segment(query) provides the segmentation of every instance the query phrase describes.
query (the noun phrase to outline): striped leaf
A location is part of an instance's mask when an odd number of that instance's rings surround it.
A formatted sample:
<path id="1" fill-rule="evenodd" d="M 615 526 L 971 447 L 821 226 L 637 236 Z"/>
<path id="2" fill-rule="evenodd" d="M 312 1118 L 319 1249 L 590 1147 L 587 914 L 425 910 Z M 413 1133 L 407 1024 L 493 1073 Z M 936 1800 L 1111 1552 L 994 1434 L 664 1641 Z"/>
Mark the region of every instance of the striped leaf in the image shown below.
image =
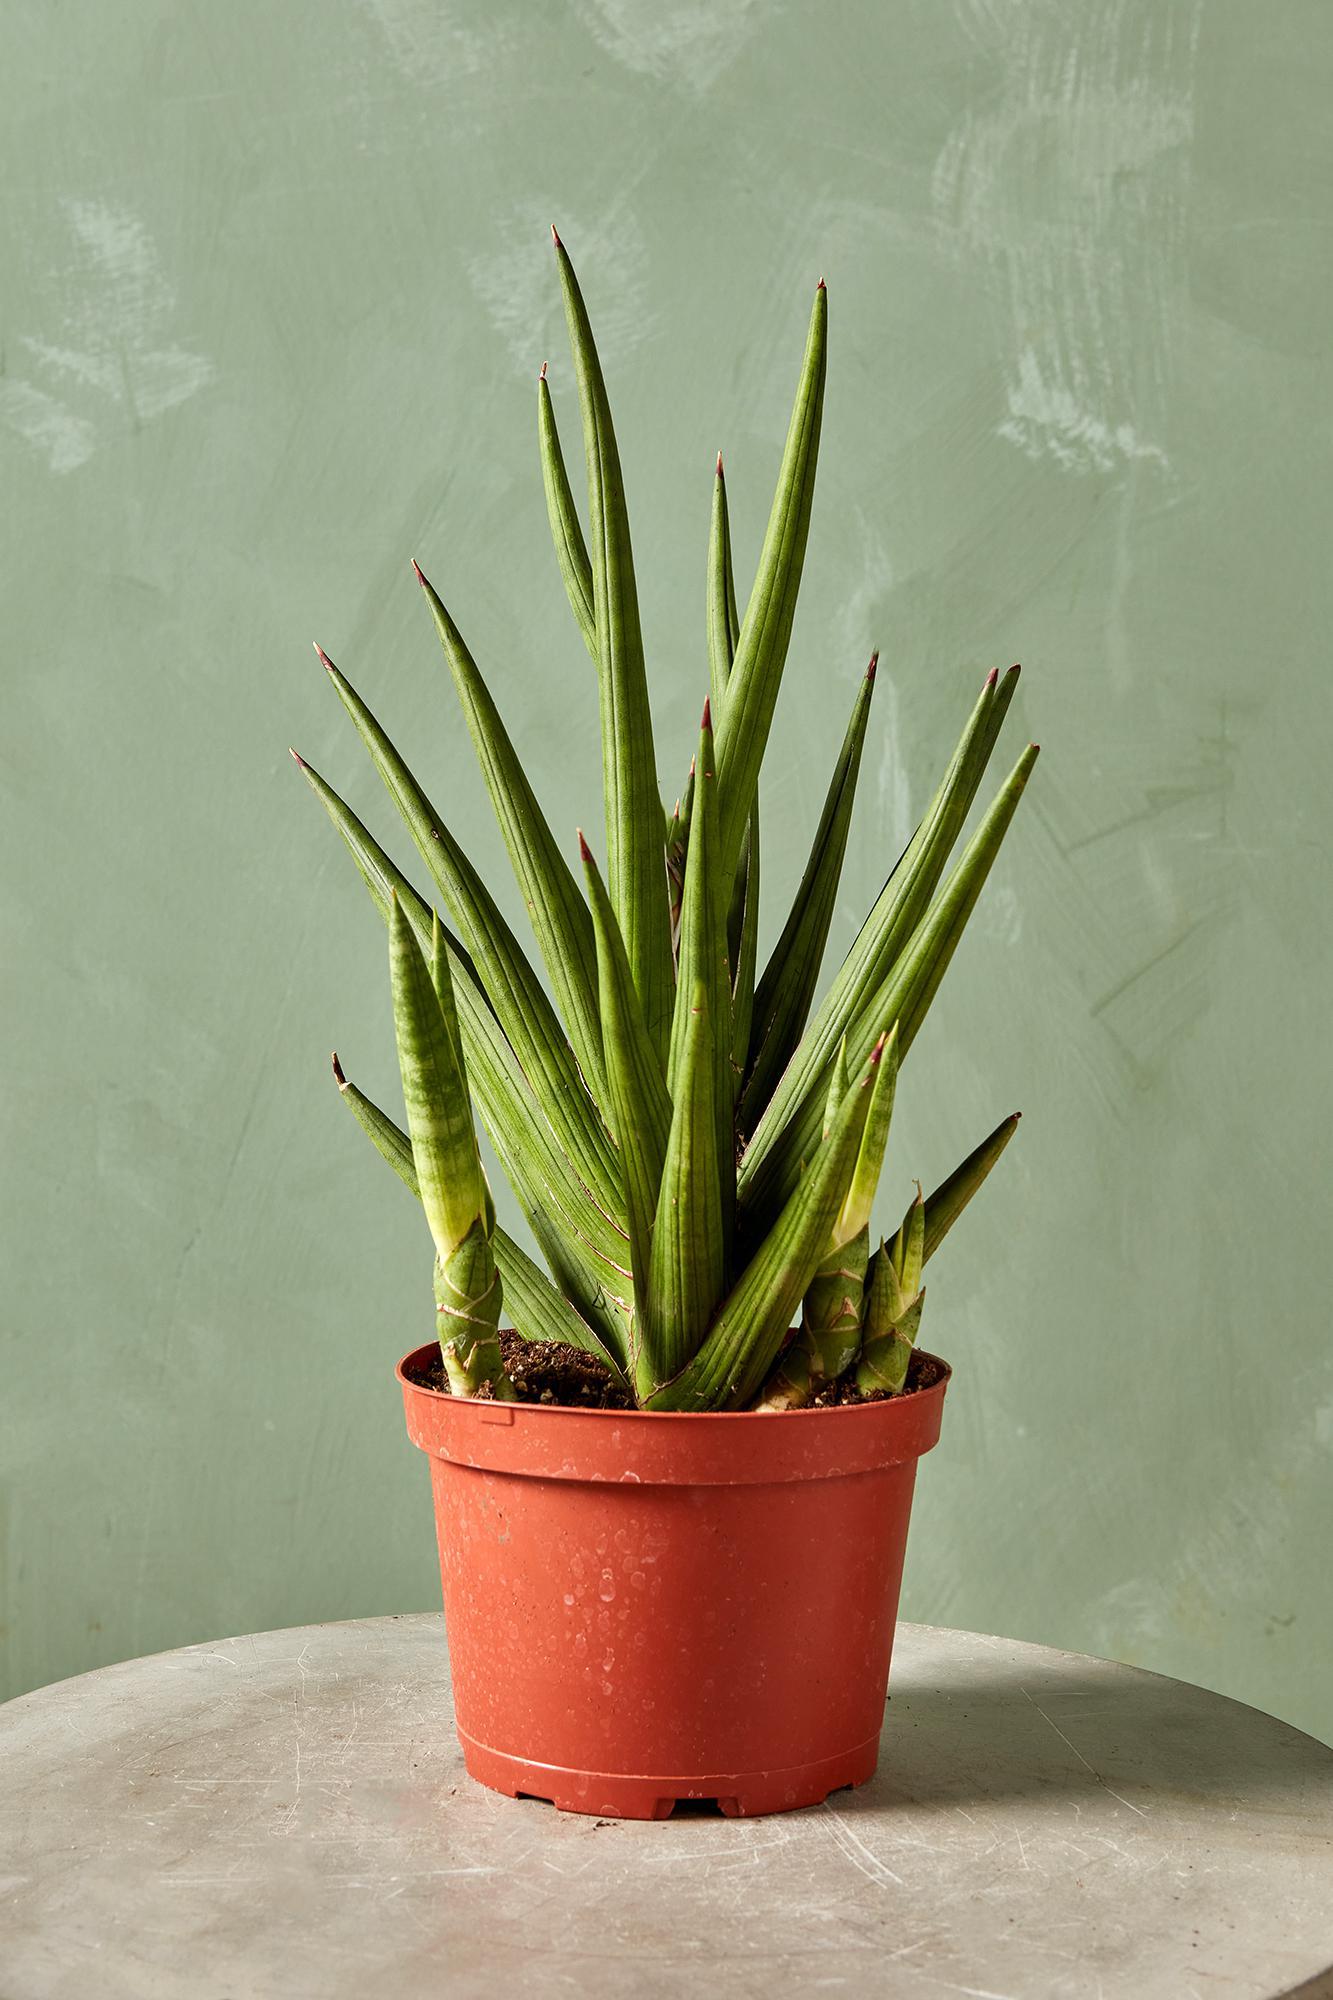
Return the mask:
<path id="1" fill-rule="evenodd" d="M 649 1408 L 703 1410 L 744 1407 L 760 1389 L 782 1345 L 798 1305 L 818 1267 L 854 1172 L 878 1066 L 877 1053 L 868 1061 L 838 1107 L 831 1130 L 790 1199 L 724 1303 L 700 1349 L 680 1374 L 649 1399 Z"/>
<path id="2" fill-rule="evenodd" d="M 596 958 L 590 917 L 573 875 L 560 852 L 489 690 L 449 613 L 419 567 L 414 565 L 429 605 L 532 926 L 569 1039 L 595 1099 L 602 1097 L 601 1042 L 596 999 Z"/>
<path id="3" fill-rule="evenodd" d="M 867 1229 L 883 1166 L 894 1106 L 898 1065 L 898 1032 L 896 1022 L 879 1044 L 881 1054 L 867 1118 L 847 1195 L 834 1227 L 831 1241 L 835 1247 L 849 1243 Z"/>
<path id="4" fill-rule="evenodd" d="M 382 918 L 388 923 L 392 900 L 397 896 L 424 952 L 430 949 L 432 935 L 432 909 L 401 873 L 350 808 L 314 768 L 292 750 L 291 755 L 345 843 Z M 475 971 L 460 941 L 451 937 L 455 960 L 465 964 L 470 978 L 480 997 L 480 988 Z"/>
<path id="5" fill-rule="evenodd" d="M 707 631 L 713 712 L 719 722 L 724 710 L 724 695 L 734 658 L 739 631 L 739 621 L 734 580 L 727 499 L 722 456 L 720 451 L 717 456 L 708 556 Z"/>
<path id="6" fill-rule="evenodd" d="M 925 1207 L 919 1182 L 915 1195 L 908 1207 L 890 1247 L 890 1256 L 901 1298 L 906 1301 L 914 1300 L 920 1290 L 922 1272 L 925 1260 L 924 1247 Z"/>
<path id="7" fill-rule="evenodd" d="M 594 664 L 599 660 L 591 563 L 564 461 L 544 363 L 539 379 L 539 443 L 549 524 L 568 600 Z"/>
<path id="8" fill-rule="evenodd" d="M 466 1074 L 459 1061 L 458 1045 L 413 928 L 395 896 L 390 907 L 390 957 L 395 1035 L 419 1194 L 441 1261 L 450 1259 L 485 1208 L 484 1182 L 472 1119 Z"/>
<path id="9" fill-rule="evenodd" d="M 642 1320 L 649 1265 L 649 1248 L 671 1119 L 671 1105 L 660 1059 L 652 1042 L 608 893 L 585 840 L 579 837 L 597 941 L 600 1003 L 602 1012 L 608 1112 L 619 1151 L 625 1195 L 636 1314 Z"/>
<path id="10" fill-rule="evenodd" d="M 491 1237 L 494 1256 L 502 1280 L 506 1314 L 517 1333 L 532 1341 L 554 1341 L 581 1349 L 606 1363 L 621 1382 L 625 1381 L 616 1345 L 600 1337 L 502 1227 L 496 1226 Z M 396 1123 L 345 1077 L 335 1052 L 332 1064 L 340 1095 L 374 1145 L 414 1197 L 420 1195 L 410 1138 Z"/>
<path id="11" fill-rule="evenodd" d="M 757 800 L 748 824 L 734 878 L 727 928 L 732 995 L 731 1055 L 733 1067 L 743 1072 L 750 1044 L 758 940 L 760 861 L 758 805 Z M 715 729 L 722 713 L 739 632 L 726 488 L 721 452 L 716 462 L 708 561 L 707 630 L 712 692 L 711 703 Z"/>
<path id="12" fill-rule="evenodd" d="M 631 1311 L 628 1242 L 623 1225 L 600 1209 L 581 1181 L 578 1166 L 560 1151 L 457 940 L 444 932 L 469 1079 L 481 1119 L 506 1175 L 560 1283 L 585 1317 L 614 1326 Z M 356 816 L 312 768 L 303 764 L 304 773 L 345 841 L 385 922 L 396 892 L 425 953 L 431 949 L 432 914 Z"/>
<path id="13" fill-rule="evenodd" d="M 552 1341 L 582 1349 L 605 1363 L 623 1384 L 625 1380 L 615 1344 L 601 1338 L 502 1227 L 493 1230 L 492 1247 L 503 1285 L 506 1312 L 515 1330 L 529 1341 Z M 397 1124 L 345 1077 L 335 1052 L 332 1064 L 340 1095 L 379 1152 L 414 1196 L 420 1196 L 410 1138 Z"/>
<path id="14" fill-rule="evenodd" d="M 369 708 L 340 671 L 321 650 L 320 657 L 471 954 L 475 970 L 538 1103 L 563 1150 L 579 1162 L 587 1183 L 610 1214 L 620 1214 L 622 1198 L 614 1149 L 553 1008 L 533 968 L 478 873 Z"/>
<path id="15" fill-rule="evenodd" d="M 377 1150 L 412 1194 L 419 1198 L 420 1189 L 409 1137 L 396 1123 L 346 1078 L 335 1050 L 332 1059 L 333 1074 L 341 1096 Z"/>
<path id="16" fill-rule="evenodd" d="M 1007 831 L 1038 754 L 1036 745 L 1028 746 L 963 853 L 939 898 L 923 917 L 902 956 L 890 966 L 879 988 L 854 1012 L 843 1028 L 853 1052 L 865 1046 L 884 1020 L 897 1020 L 899 1063 L 906 1057 L 948 966 Z M 759 1132 L 744 1158 L 739 1175 L 740 1194 L 751 1229 L 764 1226 L 766 1218 L 777 1213 L 794 1188 L 818 1138 L 819 1088 L 818 1082 L 778 1136 L 759 1151 Z"/>
<path id="17" fill-rule="evenodd" d="M 744 1073 L 750 1048 L 755 992 L 759 925 L 760 865 L 759 811 L 757 805 L 751 815 L 736 877 L 728 923 L 728 957 L 732 969 L 731 1058 L 736 1081 Z M 733 1082 L 733 1129 L 736 1087 Z"/>
<path id="18" fill-rule="evenodd" d="M 569 257 L 553 232 L 582 409 L 588 484 L 589 538 L 598 660 L 609 892 L 650 1036 L 660 1055 L 665 1055 L 674 995 L 674 976 L 663 855 L 661 810 L 624 484 L 604 380 L 584 302 Z"/>
<path id="19" fill-rule="evenodd" d="M 862 679 L 824 804 L 809 856 L 789 917 L 756 991 L 750 1038 L 750 1068 L 742 1098 L 739 1123 L 742 1134 L 753 1128 L 800 1041 L 819 976 L 843 866 L 877 666 L 876 654 Z"/>
<path id="20" fill-rule="evenodd" d="M 726 929 L 726 907 L 718 874 L 718 807 L 714 767 L 714 748 L 709 702 L 705 702 L 695 767 L 694 799 L 681 920 L 678 983 L 667 1075 L 668 1094 L 673 1101 L 693 1017 L 691 1002 L 697 985 L 704 988 L 714 1062 L 714 1080 L 710 1099 L 714 1108 L 716 1157 L 720 1161 L 733 1161 L 733 1071 L 731 1063 L 731 998 Z M 730 1241 L 734 1196 L 732 1176 L 728 1173 L 723 1191 L 725 1240 Z"/>
<path id="21" fill-rule="evenodd" d="M 822 280 L 816 293 L 801 376 L 771 514 L 755 580 L 739 634 L 718 731 L 721 849 L 727 877 L 737 864 L 746 825 L 757 797 L 758 779 L 789 644 L 809 528 L 824 394 L 828 302 Z"/>
<path id="22" fill-rule="evenodd" d="M 1016 1112 L 1002 1121 L 995 1129 L 925 1200 L 923 1262 L 929 1260 L 988 1175 L 1016 1131 L 1021 1114 Z"/>
<path id="23" fill-rule="evenodd" d="M 895 1246 L 902 1248 L 897 1238 L 894 1244 L 883 1243 L 871 1262 L 866 1287 L 862 1348 L 855 1376 L 856 1386 L 865 1394 L 900 1392 L 904 1387 L 920 1325 L 925 1295 L 923 1288 L 912 1293 L 904 1292 L 894 1260 Z"/>
<path id="24" fill-rule="evenodd" d="M 940 786 L 922 822 L 900 858 L 752 1130 L 745 1172 L 752 1176 L 768 1150 L 818 1083 L 840 1037 L 873 1001 L 923 919 L 974 798 L 1014 688 L 1016 669 L 999 688 L 995 673 L 987 679 Z"/>
<path id="25" fill-rule="evenodd" d="M 673 1098 L 673 1110 L 652 1237 L 646 1303 L 640 1330 L 637 1389 L 641 1402 L 684 1367 L 701 1344 L 726 1283 L 721 1179 L 729 1162 L 720 1161 L 717 1149 L 716 1068 L 706 983 L 700 978 L 694 985 Z"/>

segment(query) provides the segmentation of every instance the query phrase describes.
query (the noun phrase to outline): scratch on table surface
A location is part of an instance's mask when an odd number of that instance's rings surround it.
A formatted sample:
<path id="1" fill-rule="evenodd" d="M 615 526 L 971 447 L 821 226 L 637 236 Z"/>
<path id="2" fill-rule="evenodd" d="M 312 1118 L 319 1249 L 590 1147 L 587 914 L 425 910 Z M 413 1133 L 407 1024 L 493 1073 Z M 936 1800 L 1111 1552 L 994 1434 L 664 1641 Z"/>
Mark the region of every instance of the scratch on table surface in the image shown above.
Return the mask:
<path id="1" fill-rule="evenodd" d="M 903 1879 L 878 1858 L 866 1845 L 826 1798 L 822 1808 L 829 1816 L 835 1841 L 862 1874 L 881 1887 L 890 1881 L 901 1888 L 905 1886 Z"/>
<path id="2" fill-rule="evenodd" d="M 1025 1687 L 1020 1690 L 1042 1718 L 1111 1797 L 1142 1818 L 1150 1817 L 1145 1810 L 1133 1804 L 1116 1792 L 1045 1711 L 1040 1706 Z"/>

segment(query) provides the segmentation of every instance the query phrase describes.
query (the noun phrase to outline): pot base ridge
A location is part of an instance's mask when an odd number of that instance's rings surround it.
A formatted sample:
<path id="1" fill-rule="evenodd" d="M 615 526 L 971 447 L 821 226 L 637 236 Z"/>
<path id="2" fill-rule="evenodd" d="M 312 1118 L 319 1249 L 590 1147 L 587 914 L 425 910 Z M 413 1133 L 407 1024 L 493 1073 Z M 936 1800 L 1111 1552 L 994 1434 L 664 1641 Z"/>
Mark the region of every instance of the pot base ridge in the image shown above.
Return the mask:
<path id="1" fill-rule="evenodd" d="M 723 1816 L 752 1817 L 817 1806 L 833 1792 L 867 1782 L 874 1774 L 878 1762 L 879 1735 L 846 1752 L 811 1763 L 769 1771 L 732 1772 L 708 1775 L 633 1775 L 584 1771 L 543 1764 L 510 1755 L 476 1741 L 460 1728 L 458 1732 L 468 1775 L 489 1788 L 513 1798 L 528 1797 L 548 1802 L 563 1812 L 607 1818 L 658 1820 L 669 1818 L 678 1804 L 704 1801 L 715 1802 Z"/>

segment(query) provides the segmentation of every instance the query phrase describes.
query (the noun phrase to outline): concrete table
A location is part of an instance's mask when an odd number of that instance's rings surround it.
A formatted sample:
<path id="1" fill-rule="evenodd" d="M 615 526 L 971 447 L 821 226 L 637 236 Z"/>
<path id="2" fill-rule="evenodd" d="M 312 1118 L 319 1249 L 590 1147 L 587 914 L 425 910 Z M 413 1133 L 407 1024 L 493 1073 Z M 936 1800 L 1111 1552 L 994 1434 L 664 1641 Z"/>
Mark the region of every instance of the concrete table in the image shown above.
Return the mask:
<path id="1" fill-rule="evenodd" d="M 900 1628 L 880 1773 L 870 1785 L 806 1812 L 750 1821 L 691 1815 L 656 1824 L 597 1821 L 490 1794 L 467 1780 L 455 1745 L 442 1621 L 415 1615 L 252 1635 L 127 1663 L 45 1689 L 0 1708 L 0 1992 L 6 2000 L 416 2000 L 497 1995 L 771 2000 L 774 1995 L 902 1996 L 902 2000 L 1252 2000 L 1333 1993 L 1333 1751 L 1259 1712 L 1145 1672 L 1009 1640 L 910 1625 Z"/>

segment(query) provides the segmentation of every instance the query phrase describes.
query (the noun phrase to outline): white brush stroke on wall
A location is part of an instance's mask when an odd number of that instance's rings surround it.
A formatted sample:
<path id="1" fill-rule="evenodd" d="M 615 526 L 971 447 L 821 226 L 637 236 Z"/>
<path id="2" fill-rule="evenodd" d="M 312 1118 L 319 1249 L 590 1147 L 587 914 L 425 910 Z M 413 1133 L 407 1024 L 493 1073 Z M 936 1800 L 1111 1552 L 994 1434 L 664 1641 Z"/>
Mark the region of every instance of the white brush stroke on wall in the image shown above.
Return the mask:
<path id="1" fill-rule="evenodd" d="M 496 58 L 500 48 L 515 38 L 514 31 L 502 20 L 485 29 L 459 22 L 457 10 L 437 0 L 358 0 L 363 12 L 373 21 L 383 35 L 393 61 L 405 79 L 418 85 L 440 85 L 483 73 Z"/>
<path id="2" fill-rule="evenodd" d="M 763 24 L 764 10 L 757 0 L 575 0 L 575 11 L 594 40 L 614 60 L 626 68 L 663 81 L 675 81 L 700 94 L 713 85 Z"/>
<path id="3" fill-rule="evenodd" d="M 936 161 L 933 178 L 934 211 L 962 259 L 987 268 L 991 301 L 1005 345 L 1006 409 L 998 434 L 1034 458 L 1049 457 L 1071 472 L 1105 472 L 1132 460 L 1167 467 L 1164 435 L 1173 362 L 1172 341 L 1187 199 L 1200 0 L 1100 0 L 1080 8 L 1049 0 L 1001 9 L 968 0 L 959 8 L 984 70 L 999 71 L 999 91 L 979 89 Z"/>
<path id="4" fill-rule="evenodd" d="M 10 378 L 0 383 L 0 421 L 45 456 L 52 472 L 67 473 L 88 461 L 97 445 L 100 424 L 109 408 L 129 416 L 135 426 L 154 420 L 196 394 L 216 374 L 211 360 L 169 340 L 170 320 L 178 301 L 145 224 L 130 212 L 99 200 L 69 198 L 62 202 L 73 254 L 67 267 L 53 274 L 52 320 L 47 330 L 20 333 L 16 346 L 31 359 L 37 380 Z"/>

